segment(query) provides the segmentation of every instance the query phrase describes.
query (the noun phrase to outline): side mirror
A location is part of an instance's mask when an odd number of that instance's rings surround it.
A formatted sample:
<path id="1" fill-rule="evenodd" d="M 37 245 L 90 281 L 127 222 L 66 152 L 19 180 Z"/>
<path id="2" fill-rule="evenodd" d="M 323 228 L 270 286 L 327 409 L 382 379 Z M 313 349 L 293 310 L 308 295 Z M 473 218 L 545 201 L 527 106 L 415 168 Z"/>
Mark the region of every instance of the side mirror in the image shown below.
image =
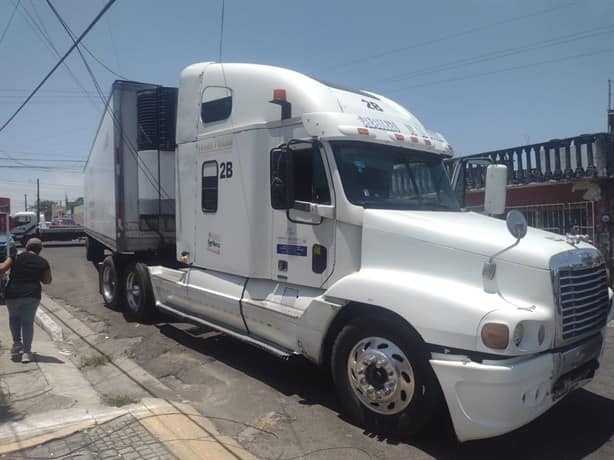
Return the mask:
<path id="1" fill-rule="evenodd" d="M 526 235 L 528 226 L 527 221 L 524 215 L 520 211 L 516 210 L 512 210 L 507 213 L 506 221 L 507 227 L 512 236 L 518 240 L 522 239 Z"/>
<path id="2" fill-rule="evenodd" d="M 285 210 L 293 208 L 294 204 L 294 166 L 293 161 L 294 155 L 292 150 L 284 146 L 271 150 L 270 160 L 271 196 L 271 204 L 273 209 Z"/>
<path id="3" fill-rule="evenodd" d="M 487 167 L 486 174 L 486 180 L 484 200 L 484 212 L 489 215 L 502 215 L 505 211 L 507 184 L 507 166 L 498 164 L 492 164 Z"/>

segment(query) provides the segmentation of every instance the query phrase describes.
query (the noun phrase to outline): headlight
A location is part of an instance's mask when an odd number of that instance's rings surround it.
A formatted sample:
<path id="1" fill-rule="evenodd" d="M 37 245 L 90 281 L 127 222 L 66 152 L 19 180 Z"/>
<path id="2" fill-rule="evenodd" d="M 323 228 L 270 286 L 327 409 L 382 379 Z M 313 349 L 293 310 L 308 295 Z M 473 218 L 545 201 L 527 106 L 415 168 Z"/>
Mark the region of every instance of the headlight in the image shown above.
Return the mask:
<path id="1" fill-rule="evenodd" d="M 507 348 L 509 341 L 509 329 L 507 325 L 499 323 L 486 323 L 483 327 L 481 333 L 481 337 L 484 344 L 489 348 L 502 350 Z"/>

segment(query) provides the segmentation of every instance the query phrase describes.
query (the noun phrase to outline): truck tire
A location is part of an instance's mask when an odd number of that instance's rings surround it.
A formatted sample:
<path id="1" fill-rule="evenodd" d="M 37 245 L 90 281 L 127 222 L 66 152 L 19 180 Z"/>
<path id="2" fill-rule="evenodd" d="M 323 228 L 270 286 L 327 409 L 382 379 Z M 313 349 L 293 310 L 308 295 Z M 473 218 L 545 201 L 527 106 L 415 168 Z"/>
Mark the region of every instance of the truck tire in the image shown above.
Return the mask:
<path id="1" fill-rule="evenodd" d="M 86 239 L 86 259 L 96 264 L 103 261 L 105 257 L 104 256 L 104 246 L 94 239 L 88 236 Z"/>
<path id="2" fill-rule="evenodd" d="M 129 264 L 124 272 L 124 284 L 123 289 L 125 297 L 124 304 L 124 312 L 127 318 L 135 320 L 139 322 L 149 322 L 155 318 L 155 301 L 148 270 L 146 265 L 140 262 L 133 262 Z"/>
<path id="3" fill-rule="evenodd" d="M 344 326 L 336 338 L 332 350 L 331 369 L 340 402 L 351 420 L 375 433 L 400 438 L 405 438 L 416 434 L 426 426 L 442 398 L 441 390 L 429 362 L 429 357 L 422 340 L 413 330 L 400 324 L 397 319 L 387 320 L 370 316 L 356 319 Z"/>
<path id="4" fill-rule="evenodd" d="M 104 260 L 100 268 L 100 291 L 106 304 L 114 309 L 120 309 L 123 301 L 121 275 L 121 265 L 117 264 L 113 256 L 107 256 Z"/>

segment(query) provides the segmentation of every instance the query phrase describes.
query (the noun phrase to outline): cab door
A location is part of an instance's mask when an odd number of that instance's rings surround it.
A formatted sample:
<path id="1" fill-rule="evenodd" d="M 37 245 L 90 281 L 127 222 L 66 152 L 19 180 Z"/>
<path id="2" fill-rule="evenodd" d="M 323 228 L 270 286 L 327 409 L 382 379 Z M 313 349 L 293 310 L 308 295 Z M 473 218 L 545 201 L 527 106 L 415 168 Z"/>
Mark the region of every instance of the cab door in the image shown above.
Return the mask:
<path id="1" fill-rule="evenodd" d="M 295 208 L 287 210 L 273 210 L 272 239 L 271 244 L 272 256 L 272 279 L 282 282 L 320 288 L 334 270 L 335 239 L 334 196 L 331 185 L 330 169 L 326 161 L 325 153 L 318 143 L 305 142 L 296 144 L 293 148 L 293 175 Z"/>

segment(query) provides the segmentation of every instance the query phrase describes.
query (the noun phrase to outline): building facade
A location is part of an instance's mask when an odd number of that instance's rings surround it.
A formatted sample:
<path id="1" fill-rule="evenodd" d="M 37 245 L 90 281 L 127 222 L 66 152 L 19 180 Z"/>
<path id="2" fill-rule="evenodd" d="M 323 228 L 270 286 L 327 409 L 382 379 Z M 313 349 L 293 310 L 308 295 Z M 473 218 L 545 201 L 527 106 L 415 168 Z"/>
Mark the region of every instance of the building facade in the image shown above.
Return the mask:
<path id="1" fill-rule="evenodd" d="M 573 233 L 586 234 L 603 253 L 611 270 L 614 266 L 613 252 L 614 244 L 614 110 L 608 113 L 608 132 L 588 134 L 470 155 L 462 159 L 488 158 L 491 162 L 508 165 L 507 209 L 517 209 L 523 212 L 530 225 L 560 234 Z M 486 167 L 467 161 L 464 168 L 465 208 L 479 209 L 483 204 L 484 181 Z"/>

